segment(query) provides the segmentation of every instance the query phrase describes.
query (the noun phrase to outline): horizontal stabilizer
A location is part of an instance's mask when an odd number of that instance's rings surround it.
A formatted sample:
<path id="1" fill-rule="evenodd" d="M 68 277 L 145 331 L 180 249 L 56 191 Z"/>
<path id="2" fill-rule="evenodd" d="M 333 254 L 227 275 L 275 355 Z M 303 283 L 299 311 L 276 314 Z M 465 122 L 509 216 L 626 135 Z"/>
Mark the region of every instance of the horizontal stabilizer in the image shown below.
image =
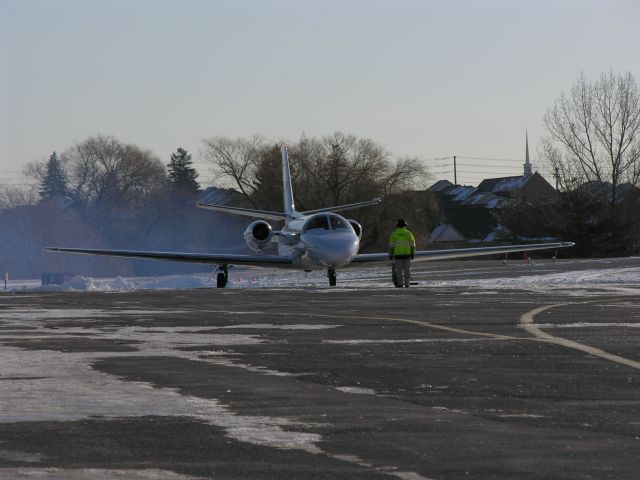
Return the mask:
<path id="1" fill-rule="evenodd" d="M 318 213 L 329 212 L 335 212 L 349 210 L 374 205 L 381 203 L 381 198 L 374 198 L 373 200 L 367 201 L 350 204 L 319 209 L 302 212 L 305 215 L 310 215 Z"/>
<path id="2" fill-rule="evenodd" d="M 285 213 L 279 212 L 257 210 L 238 207 L 197 203 L 196 206 L 200 208 L 218 211 L 225 213 L 241 215 L 258 218 L 263 218 L 275 220 L 283 220 L 291 217 Z"/>

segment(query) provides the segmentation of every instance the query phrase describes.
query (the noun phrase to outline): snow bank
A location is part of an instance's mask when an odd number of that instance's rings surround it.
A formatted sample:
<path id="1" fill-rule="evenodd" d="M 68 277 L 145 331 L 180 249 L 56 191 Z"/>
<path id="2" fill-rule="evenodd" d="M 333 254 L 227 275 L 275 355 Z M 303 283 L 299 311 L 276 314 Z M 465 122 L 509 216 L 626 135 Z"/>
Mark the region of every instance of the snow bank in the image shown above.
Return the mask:
<path id="1" fill-rule="evenodd" d="M 606 265 L 602 268 L 582 270 L 570 270 L 560 273 L 551 273 L 540 266 L 527 269 L 526 275 L 513 276 L 513 271 L 508 275 L 494 276 L 497 270 L 482 272 L 493 278 L 482 278 L 474 268 L 470 269 L 464 262 L 432 270 L 416 265 L 414 276 L 418 281 L 418 288 L 461 287 L 525 289 L 538 291 L 562 288 L 624 288 L 640 291 L 640 265 L 636 267 L 612 268 Z M 158 289 L 173 289 L 215 288 L 215 276 L 201 274 L 148 277 L 137 277 L 95 278 L 78 276 L 61 286 L 41 286 L 39 281 L 10 282 L 9 289 L 15 291 L 98 291 L 113 292 Z M 330 291 L 325 272 L 317 271 L 306 273 L 293 270 L 276 270 L 247 267 L 236 267 L 230 272 L 228 288 L 315 288 Z M 385 267 L 347 269 L 339 272 L 338 289 L 361 288 L 389 288 L 391 284 L 389 269 Z M 460 279 L 450 279 L 452 274 Z"/>

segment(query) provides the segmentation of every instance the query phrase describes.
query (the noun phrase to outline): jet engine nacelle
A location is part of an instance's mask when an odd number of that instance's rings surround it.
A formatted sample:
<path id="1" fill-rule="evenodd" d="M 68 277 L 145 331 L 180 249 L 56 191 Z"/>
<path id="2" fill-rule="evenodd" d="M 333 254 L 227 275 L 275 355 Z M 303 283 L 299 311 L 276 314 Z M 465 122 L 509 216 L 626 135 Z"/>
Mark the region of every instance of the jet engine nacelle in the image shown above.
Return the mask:
<path id="1" fill-rule="evenodd" d="M 256 220 L 248 226 L 244 233 L 244 238 L 248 246 L 254 251 L 259 252 L 267 246 L 271 240 L 272 236 L 272 229 L 269 223 L 262 220 Z"/>
<path id="2" fill-rule="evenodd" d="M 362 237 L 362 227 L 357 221 L 350 219 L 348 220 L 347 220 L 352 227 L 359 239 L 359 241 Z"/>

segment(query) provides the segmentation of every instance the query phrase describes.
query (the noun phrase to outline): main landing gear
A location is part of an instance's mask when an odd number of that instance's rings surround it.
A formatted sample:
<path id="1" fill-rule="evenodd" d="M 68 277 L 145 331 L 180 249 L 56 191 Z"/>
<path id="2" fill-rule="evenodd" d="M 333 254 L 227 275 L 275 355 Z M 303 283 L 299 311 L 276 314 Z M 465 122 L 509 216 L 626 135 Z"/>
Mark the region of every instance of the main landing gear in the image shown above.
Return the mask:
<path id="1" fill-rule="evenodd" d="M 329 267 L 328 272 L 329 286 L 336 286 L 337 282 L 337 275 L 335 269 Z"/>
<path id="2" fill-rule="evenodd" d="M 225 288 L 228 282 L 228 265 L 221 265 L 218 267 L 217 280 L 217 285 L 216 283 L 217 288 Z"/>

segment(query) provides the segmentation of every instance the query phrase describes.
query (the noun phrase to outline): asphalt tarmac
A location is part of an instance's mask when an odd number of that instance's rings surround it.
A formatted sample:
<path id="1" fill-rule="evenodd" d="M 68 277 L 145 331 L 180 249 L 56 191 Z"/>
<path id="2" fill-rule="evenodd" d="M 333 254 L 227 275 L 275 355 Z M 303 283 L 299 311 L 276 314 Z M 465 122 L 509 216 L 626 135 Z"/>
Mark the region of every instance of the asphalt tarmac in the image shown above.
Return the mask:
<path id="1" fill-rule="evenodd" d="M 0 296 L 0 479 L 44 478 L 247 479 L 640 479 L 640 285 L 585 286 L 527 289 L 446 285 L 447 280 L 463 278 L 503 278 L 580 270 L 625 268 L 629 259 L 614 261 L 541 263 L 534 268 L 504 267 L 498 262 L 453 262 L 414 268 L 418 287 L 397 290 L 374 278 L 371 287 L 351 286 L 301 288 L 165 290 L 115 293 L 94 292 L 12 293 Z M 446 282 L 438 287 L 419 285 L 426 278 Z"/>

